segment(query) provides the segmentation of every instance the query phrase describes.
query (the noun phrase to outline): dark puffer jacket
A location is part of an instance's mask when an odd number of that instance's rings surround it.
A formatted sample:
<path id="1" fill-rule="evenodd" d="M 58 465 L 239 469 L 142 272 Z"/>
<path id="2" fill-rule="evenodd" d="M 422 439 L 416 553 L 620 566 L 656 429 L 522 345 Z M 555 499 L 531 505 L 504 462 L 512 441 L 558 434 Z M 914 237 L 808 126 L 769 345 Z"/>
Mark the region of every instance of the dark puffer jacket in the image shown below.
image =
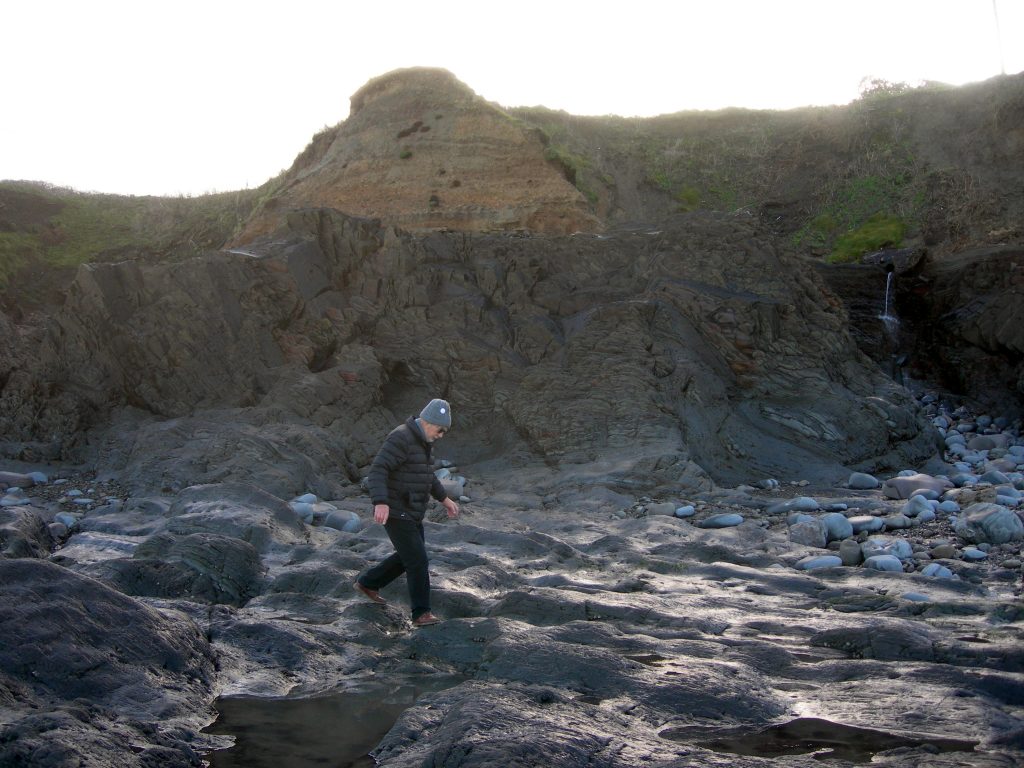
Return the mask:
<path id="1" fill-rule="evenodd" d="M 443 486 L 434 473 L 431 455 L 432 446 L 427 440 L 415 418 L 411 416 L 405 423 L 392 430 L 387 437 L 372 463 L 368 477 L 370 496 L 374 505 L 387 504 L 393 517 L 419 521 L 423 519 L 431 495 L 440 502 L 448 498 Z"/>

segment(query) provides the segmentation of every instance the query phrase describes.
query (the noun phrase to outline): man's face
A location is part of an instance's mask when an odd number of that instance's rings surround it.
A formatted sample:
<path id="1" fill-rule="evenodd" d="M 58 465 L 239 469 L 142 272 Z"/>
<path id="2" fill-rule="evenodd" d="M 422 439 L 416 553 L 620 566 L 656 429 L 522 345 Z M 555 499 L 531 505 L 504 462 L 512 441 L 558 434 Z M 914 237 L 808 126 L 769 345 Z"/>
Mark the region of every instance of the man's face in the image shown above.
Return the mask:
<path id="1" fill-rule="evenodd" d="M 427 421 L 423 421 L 423 427 L 426 438 L 431 442 L 435 441 L 445 435 L 448 428 L 435 425 Z"/>

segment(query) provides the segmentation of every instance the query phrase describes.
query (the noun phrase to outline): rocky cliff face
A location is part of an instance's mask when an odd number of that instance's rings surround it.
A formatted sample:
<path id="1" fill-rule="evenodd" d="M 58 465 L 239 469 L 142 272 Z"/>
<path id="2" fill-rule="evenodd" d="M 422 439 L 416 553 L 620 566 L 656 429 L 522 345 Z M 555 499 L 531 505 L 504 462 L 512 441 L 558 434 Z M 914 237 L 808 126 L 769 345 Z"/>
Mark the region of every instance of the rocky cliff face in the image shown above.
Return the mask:
<path id="1" fill-rule="evenodd" d="M 236 240 L 240 244 L 277 227 L 285 210 L 301 207 L 329 207 L 356 215 L 375 216 L 408 229 L 452 228 L 466 231 L 526 229 L 546 233 L 594 232 L 602 228 L 581 193 L 565 176 L 565 168 L 545 157 L 546 141 L 542 133 L 487 102 L 444 70 L 415 69 L 395 71 L 371 81 L 352 97 L 349 119 L 317 136 L 276 187 L 269 199 Z"/>
<path id="2" fill-rule="evenodd" d="M 322 208 L 290 213 L 285 227 L 243 249 L 215 253 L 180 264 L 83 266 L 40 349 L 37 365 L 15 373 L 6 389 L 2 431 L 26 441 L 57 432 L 68 440 L 115 414 L 121 421 L 107 436 L 105 463 L 129 469 L 140 482 L 178 485 L 247 473 L 291 455 L 314 466 L 291 481 L 325 473 L 342 485 L 355 479 L 389 426 L 436 393 L 459 404 L 454 436 L 462 461 L 543 463 L 569 481 L 584 483 L 701 486 L 774 475 L 839 478 L 848 466 L 902 463 L 934 449 L 915 417 L 912 400 L 855 348 L 841 306 L 802 261 L 778 252 L 753 219 L 698 213 L 677 217 L 659 229 L 619 230 L 600 236 L 550 237 L 438 233 L 419 237 Z"/>

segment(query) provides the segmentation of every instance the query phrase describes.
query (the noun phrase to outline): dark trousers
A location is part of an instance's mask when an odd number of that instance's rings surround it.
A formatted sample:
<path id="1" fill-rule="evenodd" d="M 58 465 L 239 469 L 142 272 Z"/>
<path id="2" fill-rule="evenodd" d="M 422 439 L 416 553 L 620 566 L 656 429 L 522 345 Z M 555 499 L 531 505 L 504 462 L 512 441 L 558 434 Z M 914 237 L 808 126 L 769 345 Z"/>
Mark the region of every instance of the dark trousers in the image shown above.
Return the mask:
<path id="1" fill-rule="evenodd" d="M 410 520 L 390 518 L 384 527 L 396 551 L 390 556 L 367 571 L 359 578 L 359 582 L 369 589 L 378 590 L 386 586 L 405 572 L 413 620 L 430 611 L 430 587 L 424 529 L 422 523 Z"/>

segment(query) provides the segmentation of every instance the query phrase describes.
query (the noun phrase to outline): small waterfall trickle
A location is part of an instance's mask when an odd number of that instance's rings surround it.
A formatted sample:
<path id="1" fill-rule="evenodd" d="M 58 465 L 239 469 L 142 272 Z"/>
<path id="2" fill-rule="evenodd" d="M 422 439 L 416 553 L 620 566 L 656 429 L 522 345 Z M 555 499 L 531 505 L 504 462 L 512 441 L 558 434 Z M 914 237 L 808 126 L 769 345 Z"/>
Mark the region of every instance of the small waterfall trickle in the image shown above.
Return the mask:
<path id="1" fill-rule="evenodd" d="M 890 360 L 890 376 L 899 383 L 905 384 L 903 369 L 907 361 L 907 356 L 901 353 L 898 335 L 900 323 L 899 318 L 893 313 L 893 308 L 895 289 L 895 272 L 891 269 L 887 274 L 885 294 L 882 314 L 878 317 L 883 322 L 888 340 L 888 345 L 892 352 Z"/>
<path id="2" fill-rule="evenodd" d="M 887 276 L 883 312 L 879 317 L 882 321 L 889 335 L 894 336 L 899 326 L 899 320 L 893 313 L 892 308 L 894 293 L 894 281 L 895 271 L 888 271 Z"/>

